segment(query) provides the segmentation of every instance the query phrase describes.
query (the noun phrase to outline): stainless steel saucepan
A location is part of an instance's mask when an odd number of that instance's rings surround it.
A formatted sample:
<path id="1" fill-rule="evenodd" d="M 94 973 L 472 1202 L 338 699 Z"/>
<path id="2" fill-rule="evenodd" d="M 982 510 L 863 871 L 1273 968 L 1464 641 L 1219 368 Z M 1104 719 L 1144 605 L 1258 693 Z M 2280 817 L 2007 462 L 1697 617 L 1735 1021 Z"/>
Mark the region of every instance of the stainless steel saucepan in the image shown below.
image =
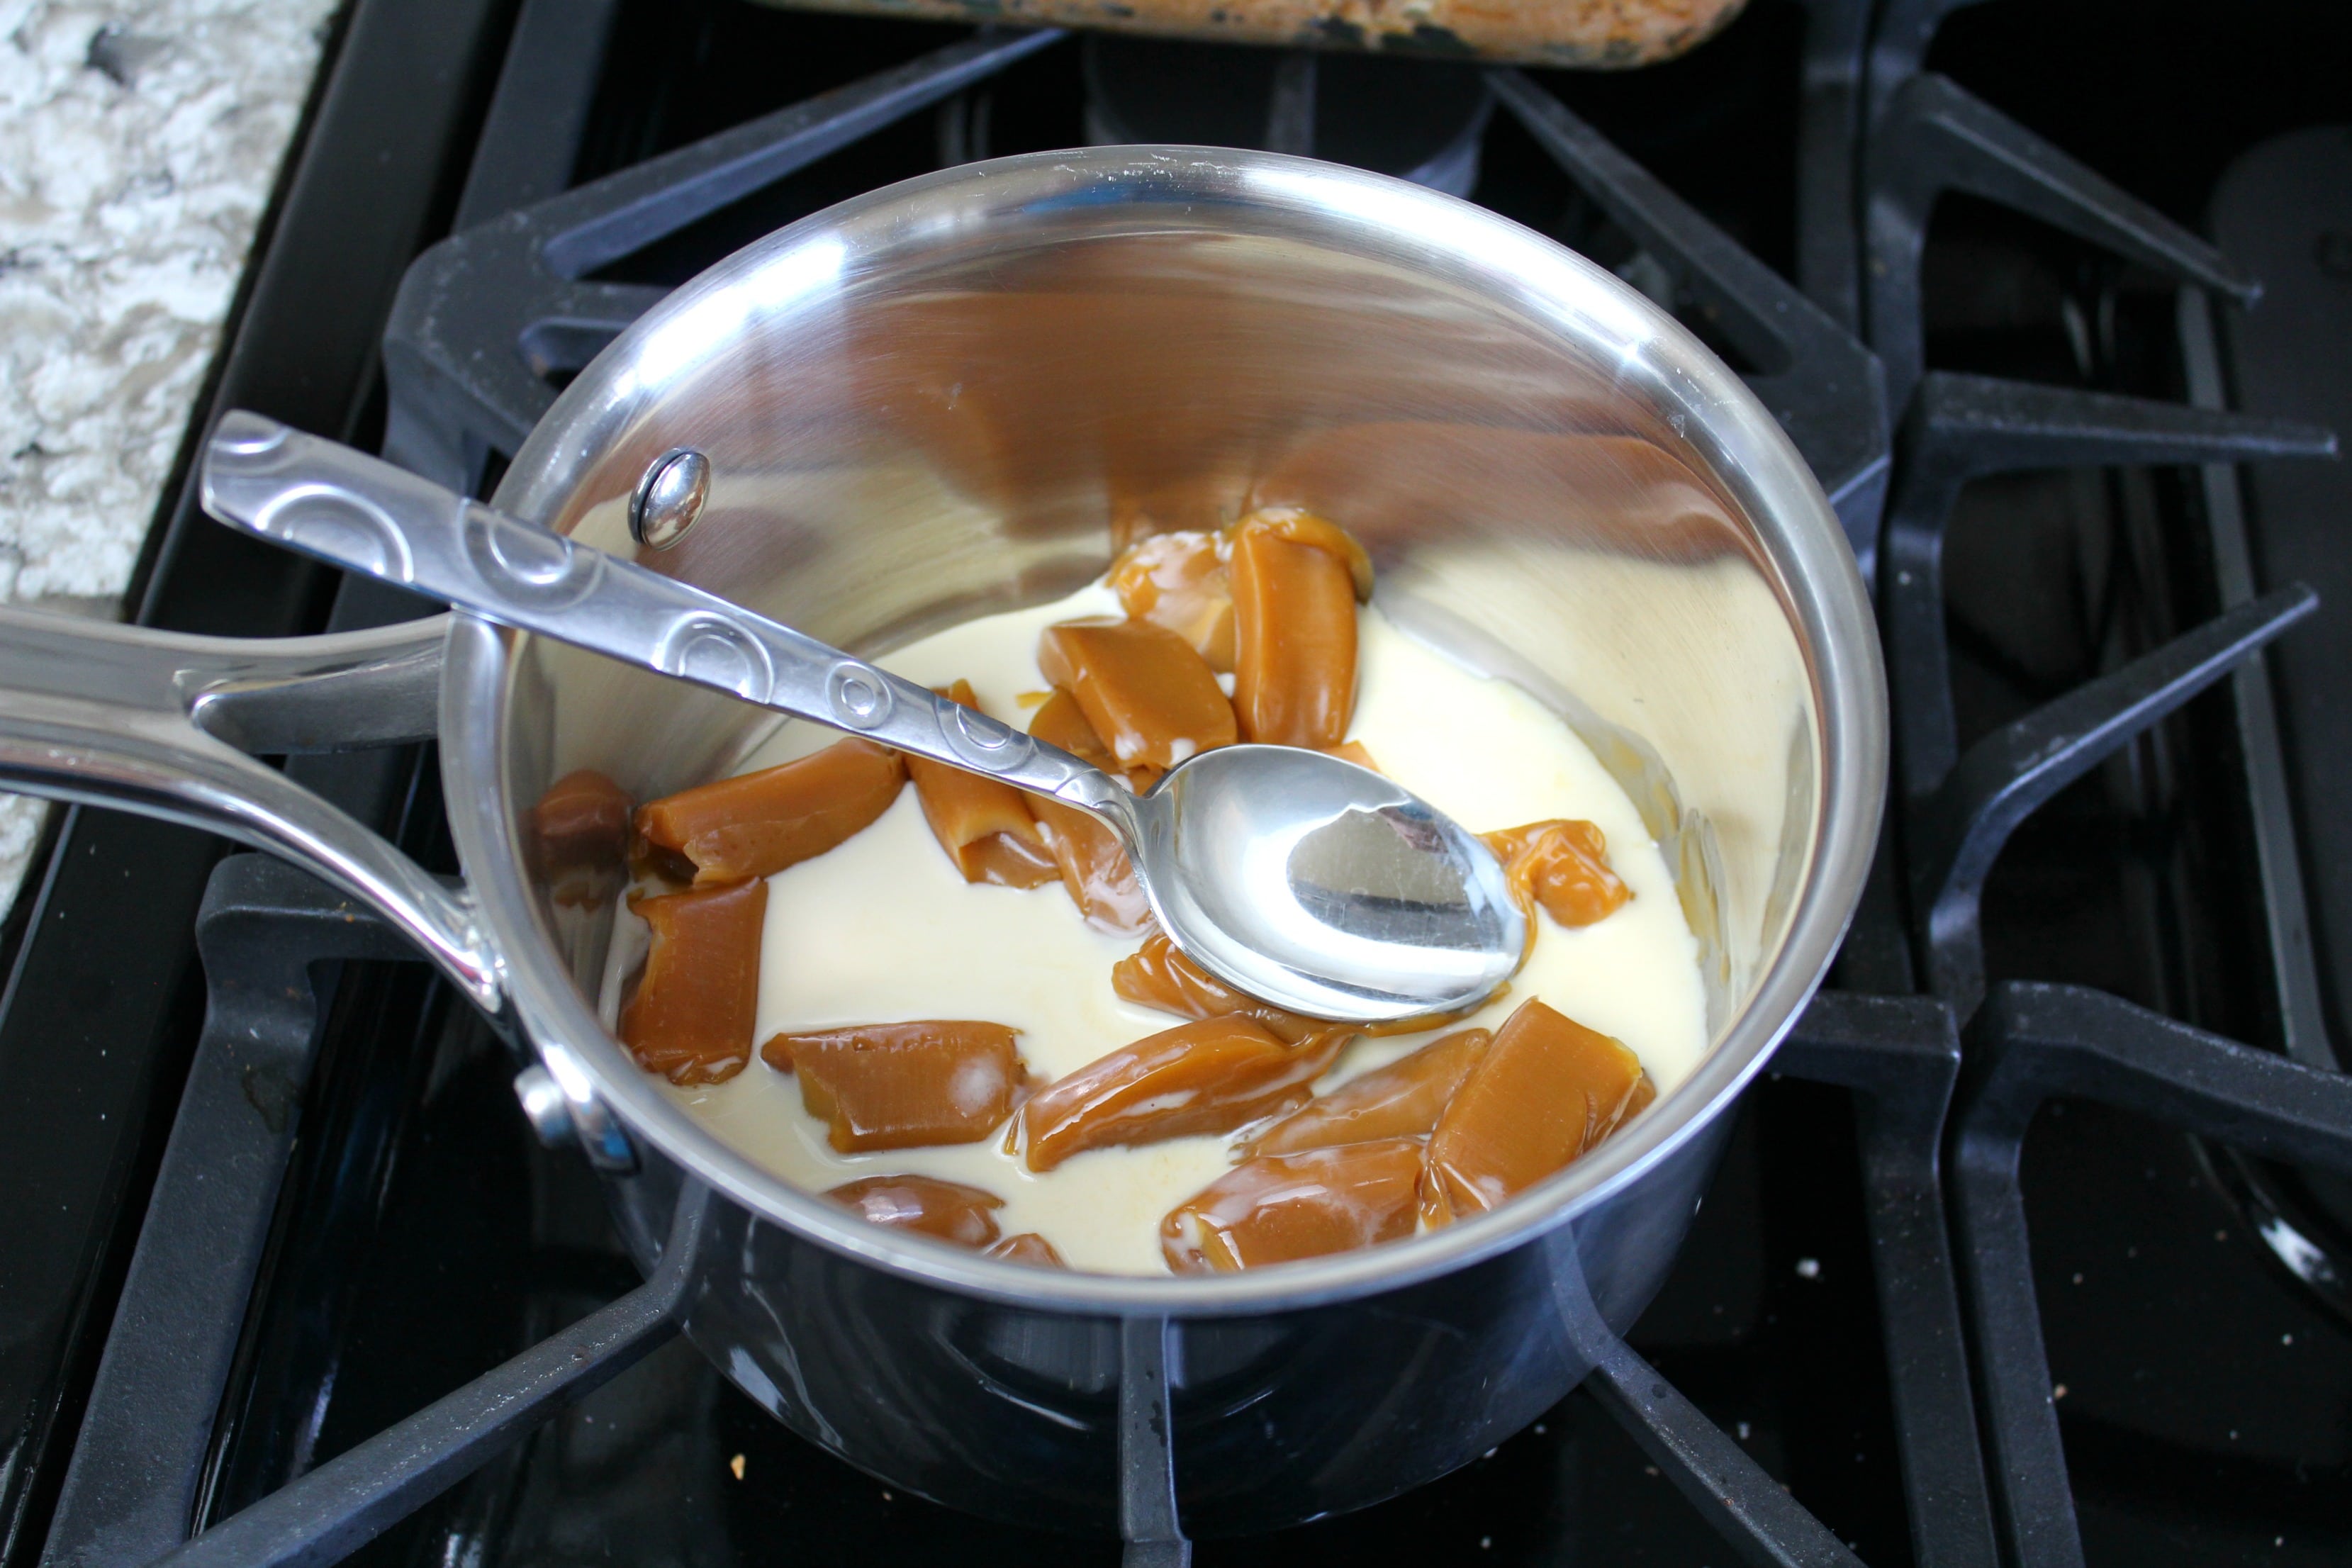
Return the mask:
<path id="1" fill-rule="evenodd" d="M 617 1046 L 597 1005 L 615 929 L 612 898 L 561 898 L 530 809 L 552 780 L 590 766 L 645 799 L 724 773 L 769 732 L 774 714 L 463 616 L 382 633 L 268 643 L 215 641 L 13 616 L 0 623 L 0 774 L 13 788 L 155 812 L 281 853 L 376 906 L 525 1046 L 534 1123 L 585 1151 L 642 1265 L 656 1261 L 681 1189 L 709 1187 L 686 1332 L 747 1393 L 798 1431 L 896 1485 L 972 1510 L 1088 1530 L 1120 1524 L 1122 1394 L 1132 1471 L 1142 1430 L 1171 1436 L 1181 1526 L 1193 1534 L 1265 1530 L 1377 1501 L 1471 1459 L 1549 1406 L 1590 1369 L 1579 1311 L 1622 1330 L 1662 1283 L 1728 1127 L 1726 1112 L 1818 984 L 1856 902 L 1877 828 L 1886 751 L 1882 668 L 1863 588 L 1840 528 L 1791 445 L 1733 374 L 1666 315 L 1610 275 L 1537 235 L 1466 204 L 1372 174 L 1285 157 L 1191 148 L 1109 148 L 978 163 L 872 193 L 781 231 L 685 285 L 616 341 L 564 393 L 507 470 L 498 505 L 870 657 L 956 620 L 1056 597 L 1104 570 L 1117 535 L 1221 522 L 1256 504 L 1302 503 L 1345 523 L 1372 550 L 1383 609 L 1410 630 L 1554 705 L 1623 784 L 1665 851 L 1703 957 L 1712 1050 L 1646 1114 L 1579 1163 L 1495 1214 L 1378 1249 L 1227 1278 L 1115 1278 L 1027 1268 L 877 1228 L 773 1177 L 709 1133 Z M 434 879 L 358 825 L 245 755 L 436 733 L 464 888 Z"/>

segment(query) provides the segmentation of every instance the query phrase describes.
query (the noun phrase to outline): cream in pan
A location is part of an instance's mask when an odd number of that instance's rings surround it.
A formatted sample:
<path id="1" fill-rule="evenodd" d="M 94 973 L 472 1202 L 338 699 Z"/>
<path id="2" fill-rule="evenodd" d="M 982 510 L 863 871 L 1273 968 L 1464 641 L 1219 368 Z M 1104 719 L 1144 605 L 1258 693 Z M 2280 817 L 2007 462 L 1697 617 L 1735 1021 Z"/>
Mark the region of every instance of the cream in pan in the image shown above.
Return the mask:
<path id="1" fill-rule="evenodd" d="M 963 880 L 928 826 L 912 788 L 870 826 L 834 849 L 769 877 L 754 1036 L 925 1018 L 985 1019 L 1013 1026 L 1033 1082 L 1045 1084 L 1179 1020 L 1118 998 L 1109 974 L 1138 941 L 1089 928 L 1057 884 L 1026 890 Z M 1403 634 L 1370 605 L 1359 618 L 1359 686 L 1349 737 L 1367 748 L 1381 770 L 1475 830 L 1568 816 L 1593 822 L 1607 836 L 1609 862 L 1634 897 L 1602 921 L 1569 930 L 1538 914 L 1534 951 L 1507 994 L 1453 1028 L 1496 1026 L 1530 996 L 1630 1047 L 1661 1093 L 1677 1084 L 1706 1048 L 1705 1012 L 1696 950 L 1664 861 L 1623 793 L 1565 722 L 1515 685 L 1474 674 Z M 757 1060 L 730 1080 L 667 1090 L 737 1147 L 796 1185 L 821 1192 L 863 1177 L 909 1173 L 979 1186 L 1004 1200 L 995 1217 L 1003 1234 L 1042 1234 L 1073 1268 L 1162 1274 L 1160 1218 L 1231 1168 L 1236 1134 L 1090 1150 L 1040 1175 L 994 1135 L 980 1142 L 844 1155 L 832 1148 L 793 1078 Z M 1057 621 L 1121 613 L 1117 597 L 1098 584 L 1052 605 L 974 620 L 920 640 L 879 661 L 898 673 L 935 687 L 966 679 L 987 710 L 1022 722 L 1045 683 L 1035 660 L 1041 631 Z M 1316 1086 L 1320 1093 L 1403 1056 L 1445 1031 L 1355 1041 Z M 748 773 L 820 750 L 838 739 L 833 731 L 795 721 L 742 763 Z"/>

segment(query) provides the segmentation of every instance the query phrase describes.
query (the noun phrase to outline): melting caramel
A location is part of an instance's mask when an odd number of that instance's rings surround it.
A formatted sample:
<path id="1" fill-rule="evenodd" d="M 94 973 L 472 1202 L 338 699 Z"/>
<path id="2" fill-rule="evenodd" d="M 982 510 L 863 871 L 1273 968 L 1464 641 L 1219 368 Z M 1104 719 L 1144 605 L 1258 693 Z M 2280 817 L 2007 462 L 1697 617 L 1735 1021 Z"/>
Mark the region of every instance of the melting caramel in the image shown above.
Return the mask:
<path id="1" fill-rule="evenodd" d="M 1171 1211 L 1161 1222 L 1161 1247 L 1170 1268 L 1178 1272 L 1223 1272 L 1338 1253 L 1407 1237 L 1414 1230 L 1423 1144 L 1417 1138 L 1393 1138 L 1288 1154 L 1263 1155 L 1245 1161 Z"/>
<path id="2" fill-rule="evenodd" d="M 620 1014 L 619 1035 L 641 1066 L 682 1085 L 724 1081 L 741 1070 L 750 1058 L 757 998 L 762 927 L 768 891 L 765 881 L 631 899 L 629 907 L 652 928 L 652 941 L 642 978 Z"/>
<path id="3" fill-rule="evenodd" d="M 909 754 L 903 759 L 929 826 L 966 881 L 1028 889 L 1056 879 L 1062 874 L 1022 792 L 1005 783 Z M 981 707 L 968 680 L 959 679 L 940 694 L 963 706 L 977 710 Z"/>
<path id="4" fill-rule="evenodd" d="M 1342 743 L 1352 714 L 1357 674 L 1357 582 L 1351 561 L 1335 543 L 1348 536 L 1308 513 L 1260 513 L 1244 520 L 1234 531 L 1231 567 L 1235 605 L 1236 650 L 1233 704 L 1244 739 L 1325 750 Z"/>
<path id="5" fill-rule="evenodd" d="M 1113 964 L 1113 991 L 1125 1000 L 1181 1016 L 1201 1019 L 1236 1015 L 1248 1017 L 1285 1041 L 1295 1042 L 1331 1026 L 1331 1022 L 1287 1012 L 1240 991 L 1213 977 L 1178 950 L 1165 934 L 1155 930 L 1146 936 L 1139 950 Z M 1426 1016 L 1357 1026 L 1356 1033 L 1376 1037 L 1419 1032 L 1439 1026 L 1483 1007 L 1504 994 L 1499 992 L 1456 1013 Z"/>
<path id="6" fill-rule="evenodd" d="M 1017 1031 L 1000 1024 L 962 1020 L 928 1020 L 776 1035 L 761 1047 L 761 1056 L 772 1068 L 798 1074 L 805 1110 L 829 1121 L 828 1142 L 844 1153 L 981 1141 L 1011 1115 L 1024 1072 L 1013 1045 Z"/>
<path id="7" fill-rule="evenodd" d="M 1618 1041 L 1578 1024 L 1533 998 L 1515 1009 L 1452 1099 L 1429 1142 L 1422 1214 L 1433 1226 L 1491 1208 L 1574 1162 L 1609 1135 L 1654 1095 L 1636 1056 Z"/>
<path id="8" fill-rule="evenodd" d="M 852 1210 L 871 1224 L 908 1230 L 968 1247 L 983 1248 L 997 1241 L 1000 1231 L 992 1211 L 1003 1206 L 1003 1200 L 981 1188 L 922 1175 L 909 1173 L 863 1178 L 830 1189 L 822 1195 Z"/>
<path id="9" fill-rule="evenodd" d="M 1045 795 L 1028 795 L 1027 805 L 1045 830 L 1066 891 L 1089 924 L 1118 934 L 1130 934 L 1150 924 L 1150 909 L 1139 881 L 1114 831 L 1092 814 Z M 1029 733 L 1115 773 L 1118 768 L 1069 692 L 1057 687 L 1032 718 Z"/>
<path id="10" fill-rule="evenodd" d="M 1037 1267 L 1067 1268 L 1065 1259 L 1047 1239 L 1035 1232 L 1024 1232 L 1004 1237 L 983 1249 L 986 1256 Z"/>
<path id="11" fill-rule="evenodd" d="M 683 856 L 694 868 L 694 885 L 700 887 L 766 876 L 827 852 L 872 823 L 892 804 L 907 776 L 898 753 L 853 737 L 792 763 L 686 790 L 640 807 L 635 830 L 651 847 Z"/>
<path id="12" fill-rule="evenodd" d="M 1137 952 L 1113 965 L 1112 988 L 1122 999 L 1184 1017 L 1204 1019 L 1238 1016 L 1248 1018 L 1286 1043 L 1295 1043 L 1328 1026 L 1327 1021 L 1305 1017 L 1271 1005 L 1223 984 L 1182 954 L 1164 933 L 1153 931 Z"/>
<path id="13" fill-rule="evenodd" d="M 1238 738 L 1234 710 L 1206 662 L 1182 637 L 1150 621 L 1090 619 L 1059 623 L 1045 629 L 1039 641 L 1038 666 L 1049 682 L 1070 691 L 1086 719 L 1123 769 L 1145 766 L 1165 770 L 1205 750 L 1234 743 Z"/>
<path id="14" fill-rule="evenodd" d="M 1627 902 L 1632 891 L 1606 863 L 1606 839 L 1595 824 L 1579 820 L 1553 819 L 1481 835 L 1482 839 L 1503 863 L 1512 895 L 1531 922 L 1538 904 L 1559 925 L 1574 927 L 1594 924 Z"/>
<path id="15" fill-rule="evenodd" d="M 1435 1128 L 1444 1110 L 1491 1042 L 1489 1031 L 1475 1027 L 1448 1035 L 1383 1068 L 1360 1075 L 1328 1094 L 1320 1096 L 1256 1137 L 1247 1151 L 1255 1155 L 1279 1154 L 1379 1140 L 1427 1135 Z"/>
<path id="16" fill-rule="evenodd" d="M 1224 542 L 1218 534 L 1202 531 L 1176 531 L 1146 538 L 1121 555 L 1109 573 L 1108 582 L 1129 617 L 1150 620 L 1184 637 L 1216 673 L 1231 672 L 1234 664 L 1234 599 Z"/>
<path id="17" fill-rule="evenodd" d="M 1353 1031 L 1335 1027 L 1289 1046 L 1249 1018 L 1235 1016 L 1191 1022 L 1132 1043 L 1065 1077 L 1031 1098 L 1022 1109 L 1028 1167 L 1047 1172 L 1075 1153 L 1096 1147 L 1145 1143 L 1192 1134 L 1226 1132 L 1258 1119 L 1292 1110 L 1309 1096 L 1307 1085 L 1326 1068 Z"/>

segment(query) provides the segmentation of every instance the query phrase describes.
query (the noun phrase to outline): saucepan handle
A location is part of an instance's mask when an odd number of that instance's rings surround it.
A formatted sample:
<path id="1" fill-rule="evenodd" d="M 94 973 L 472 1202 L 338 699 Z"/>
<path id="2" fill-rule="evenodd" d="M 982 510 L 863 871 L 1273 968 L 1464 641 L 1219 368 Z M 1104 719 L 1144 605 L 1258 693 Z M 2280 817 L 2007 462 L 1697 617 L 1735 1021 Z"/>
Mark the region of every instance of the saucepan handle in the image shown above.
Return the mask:
<path id="1" fill-rule="evenodd" d="M 411 939 L 478 1005 L 495 1016 L 504 1008 L 502 969 L 466 891 L 443 883 L 352 816 L 247 754 L 331 751 L 430 738 L 437 731 L 438 680 L 446 616 L 358 633 L 285 639 L 217 639 L 0 609 L 0 787 L 41 796 L 131 810 L 218 833 L 286 858 L 371 906 Z"/>
<path id="2" fill-rule="evenodd" d="M 467 499 L 373 457 L 242 410 L 222 416 L 200 465 L 204 510 L 220 521 L 352 571 L 360 571 L 492 620 L 826 724 L 916 755 L 989 774 L 1097 813 L 1135 847 L 1138 832 L 1129 792 L 1097 769 L 1009 725 L 701 589 Z"/>

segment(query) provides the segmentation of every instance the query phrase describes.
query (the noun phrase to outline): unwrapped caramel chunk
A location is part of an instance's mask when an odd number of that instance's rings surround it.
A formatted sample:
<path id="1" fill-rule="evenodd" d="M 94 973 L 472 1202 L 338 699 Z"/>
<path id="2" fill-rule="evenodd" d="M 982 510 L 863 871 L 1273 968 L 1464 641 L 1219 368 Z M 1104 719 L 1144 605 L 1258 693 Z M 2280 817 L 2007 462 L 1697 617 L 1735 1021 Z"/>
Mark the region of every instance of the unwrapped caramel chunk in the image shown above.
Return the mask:
<path id="1" fill-rule="evenodd" d="M 984 1248 L 998 1240 L 999 1228 L 992 1211 L 1003 1206 L 1003 1200 L 984 1190 L 957 1183 L 910 1173 L 862 1178 L 830 1189 L 822 1195 L 854 1211 L 869 1223 L 915 1232 L 971 1248 Z"/>
<path id="2" fill-rule="evenodd" d="M 565 906 L 600 908 L 624 882 L 633 801 L 626 792 L 606 774 L 590 768 L 571 772 L 548 788 L 532 808 L 530 829 L 540 873 L 547 879 L 553 901 Z"/>
<path id="3" fill-rule="evenodd" d="M 1565 1167 L 1597 1145 L 1654 1095 L 1639 1060 L 1622 1043 L 1578 1024 L 1532 998 L 1511 1014 L 1447 1107 L 1430 1140 L 1423 1191 L 1423 1216 L 1433 1226 L 1497 1206 L 1513 1195 Z"/>
<path id="4" fill-rule="evenodd" d="M 1228 546 L 1218 534 L 1202 531 L 1177 531 L 1150 536 L 1123 553 L 1110 570 L 1108 582 L 1129 617 L 1150 620 L 1178 634 L 1192 646 L 1215 672 L 1231 672 L 1234 656 L 1234 597 L 1225 558 Z"/>
<path id="5" fill-rule="evenodd" d="M 1491 1041 L 1489 1031 L 1475 1027 L 1445 1036 L 1387 1066 L 1356 1077 L 1328 1094 L 1321 1095 L 1256 1137 L 1248 1149 L 1253 1155 L 1278 1154 L 1371 1141 L 1428 1134 Z"/>
<path id="6" fill-rule="evenodd" d="M 1282 1039 L 1294 1042 L 1330 1026 L 1331 1021 L 1299 1016 L 1257 999 L 1220 981 L 1178 950 L 1165 934 L 1153 930 L 1138 952 L 1113 964 L 1114 992 L 1125 1000 L 1186 1017 L 1205 1018 L 1232 1015 L 1246 1016 Z M 1357 1026 L 1357 1033 L 1376 1037 L 1419 1032 L 1439 1026 L 1480 1009 L 1504 994 L 1501 991 L 1452 1014 L 1422 1016 Z"/>
<path id="7" fill-rule="evenodd" d="M 607 775 L 593 769 L 580 769 L 565 775 L 548 788 L 532 808 L 532 830 L 543 868 L 551 875 L 584 868 L 620 868 L 625 858 L 633 807 L 632 797 Z"/>
<path id="8" fill-rule="evenodd" d="M 1066 1268 L 1066 1263 L 1049 1240 L 1035 1232 L 1024 1232 L 1004 1237 L 984 1248 L 985 1256 L 1038 1267 Z"/>
<path id="9" fill-rule="evenodd" d="M 1417 1185 L 1423 1165 L 1423 1143 L 1416 1138 L 1394 1138 L 1247 1160 L 1172 1210 L 1160 1224 L 1162 1254 L 1175 1272 L 1223 1272 L 1337 1253 L 1410 1236 L 1415 1227 Z"/>
<path id="10" fill-rule="evenodd" d="M 1049 682 L 1070 691 L 1089 724 L 1122 768 L 1146 766 L 1164 770 L 1206 750 L 1234 743 L 1237 738 L 1234 712 L 1207 664 L 1183 637 L 1150 621 L 1100 618 L 1058 623 L 1041 634 L 1037 666 Z"/>
<path id="11" fill-rule="evenodd" d="M 1360 603 L 1369 603 L 1374 589 L 1374 570 L 1368 552 L 1351 533 L 1318 514 L 1296 506 L 1266 506 L 1255 510 L 1227 531 L 1232 539 L 1249 531 L 1320 549 L 1340 561 L 1347 568 L 1355 596 Z"/>
<path id="12" fill-rule="evenodd" d="M 1231 563 L 1236 631 L 1234 707 L 1242 736 L 1250 742 L 1326 749 L 1342 744 L 1352 713 L 1357 673 L 1358 562 L 1365 593 L 1369 593 L 1370 563 L 1344 532 L 1318 518 L 1286 510 L 1252 514 L 1234 529 Z"/>
<path id="13" fill-rule="evenodd" d="M 1289 1046 L 1247 1017 L 1228 1016 L 1187 1023 L 1129 1045 L 1055 1082 L 1028 1100 L 1021 1111 L 1030 1170 L 1046 1172 L 1077 1152 L 1097 1147 L 1152 1142 L 1191 1134 L 1224 1132 L 1304 1103 L 1312 1079 L 1325 1070 L 1353 1031 L 1335 1027 Z"/>
<path id="14" fill-rule="evenodd" d="M 652 942 L 643 975 L 620 1015 L 619 1035 L 641 1066 L 680 1085 L 724 1081 L 740 1071 L 750 1059 L 758 988 L 762 925 L 768 891 L 765 881 L 631 899 L 629 907 L 652 927 Z"/>
<path id="15" fill-rule="evenodd" d="M 1055 687 L 1046 694 L 1031 719 L 1029 732 L 1038 740 L 1055 746 L 1115 776 L 1122 771 L 1118 762 L 1100 738 L 1074 697 L 1066 688 Z"/>
<path id="16" fill-rule="evenodd" d="M 1573 927 L 1596 923 L 1631 900 L 1631 891 L 1606 863 L 1606 839 L 1596 825 L 1581 820 L 1552 819 L 1481 835 L 1482 839 L 1503 863 L 1511 893 L 1531 922 L 1538 904 L 1560 925 Z"/>
<path id="17" fill-rule="evenodd" d="M 928 824 L 966 881 L 1027 889 L 1055 879 L 1062 873 L 1023 793 L 1003 782 L 910 754 L 904 759 Z M 981 707 L 968 680 L 959 679 L 940 694 L 976 711 Z"/>
<path id="18" fill-rule="evenodd" d="M 1164 933 L 1156 931 L 1145 938 L 1138 952 L 1116 963 L 1111 974 L 1114 992 L 1124 1000 L 1185 1017 L 1205 1019 L 1234 1016 L 1245 1016 L 1286 1042 L 1294 1043 L 1328 1026 L 1328 1022 L 1293 1014 L 1248 995 L 1215 978 L 1180 952 Z"/>
<path id="19" fill-rule="evenodd" d="M 637 834 L 654 847 L 681 855 L 693 865 L 697 888 L 765 876 L 824 853 L 871 824 L 893 803 L 907 774 L 897 753 L 854 737 L 788 763 L 680 792 L 640 807 L 635 823 Z"/>
<path id="20" fill-rule="evenodd" d="M 775 1035 L 760 1051 L 771 1068 L 798 1074 L 805 1110 L 829 1121 L 828 1141 L 837 1152 L 847 1152 L 978 1142 L 1010 1116 L 1024 1073 L 1013 1045 L 1017 1031 L 1003 1025 L 967 1020 L 928 1020 Z"/>
<path id="21" fill-rule="evenodd" d="M 1114 830 L 1090 813 L 1048 796 L 1033 795 L 1024 799 L 1045 831 L 1066 889 L 1089 924 L 1120 935 L 1140 931 L 1150 922 L 1150 910 L 1141 885 Z M 1056 688 L 1033 717 L 1029 733 L 1116 774 L 1118 766 L 1067 690 Z"/>

